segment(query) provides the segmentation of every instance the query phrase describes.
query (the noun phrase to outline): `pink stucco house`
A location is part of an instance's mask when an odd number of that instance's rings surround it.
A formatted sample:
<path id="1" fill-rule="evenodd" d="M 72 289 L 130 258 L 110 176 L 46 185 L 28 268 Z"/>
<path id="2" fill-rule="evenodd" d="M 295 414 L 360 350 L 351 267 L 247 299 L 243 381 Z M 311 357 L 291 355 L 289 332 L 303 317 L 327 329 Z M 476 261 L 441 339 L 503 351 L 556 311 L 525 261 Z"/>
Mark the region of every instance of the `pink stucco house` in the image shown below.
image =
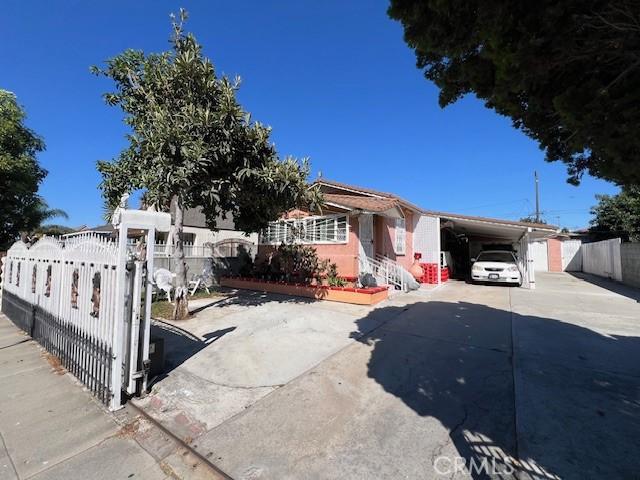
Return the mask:
<path id="1" fill-rule="evenodd" d="M 297 242 L 313 245 L 321 258 L 328 259 L 337 264 L 340 276 L 354 277 L 363 272 L 385 272 L 385 284 L 403 276 L 401 266 L 408 271 L 414 260 L 414 253 L 420 253 L 422 262 L 436 264 L 438 271 L 444 263 L 456 275 L 463 277 L 469 271 L 472 259 L 483 249 L 507 248 L 516 252 L 525 288 L 535 288 L 535 247 L 540 241 L 558 234 L 557 228 L 550 225 L 472 216 L 425 210 L 396 195 L 319 178 L 315 183 L 324 195 L 324 205 L 320 213 L 297 210 L 289 212 L 278 221 L 272 222 L 259 238 L 258 256 L 265 256 L 282 242 L 295 236 Z M 557 245 L 552 240 L 550 257 L 554 269 L 558 266 Z"/>
<path id="2" fill-rule="evenodd" d="M 260 236 L 259 255 L 265 255 L 286 238 L 290 229 L 295 228 L 301 233 L 298 241 L 314 245 L 320 258 L 328 259 L 337 264 L 340 276 L 358 276 L 360 269 L 359 261 L 364 257 L 374 259 L 381 256 L 391 259 L 408 269 L 413 262 L 413 239 L 414 227 L 421 211 L 418 207 L 395 195 L 340 183 L 319 178 L 315 183 L 322 191 L 325 203 L 322 213 L 296 210 L 287 213 L 280 221 L 272 223 Z"/>

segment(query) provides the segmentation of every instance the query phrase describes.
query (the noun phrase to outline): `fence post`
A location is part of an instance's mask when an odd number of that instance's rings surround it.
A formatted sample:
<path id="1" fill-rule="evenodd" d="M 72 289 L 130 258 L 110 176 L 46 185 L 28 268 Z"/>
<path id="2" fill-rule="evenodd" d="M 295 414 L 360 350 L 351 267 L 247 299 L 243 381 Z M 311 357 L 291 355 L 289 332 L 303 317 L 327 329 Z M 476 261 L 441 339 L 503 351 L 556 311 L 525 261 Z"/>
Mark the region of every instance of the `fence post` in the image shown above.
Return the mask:
<path id="1" fill-rule="evenodd" d="M 153 275 L 155 250 L 155 228 L 149 228 L 147 235 L 147 248 L 145 284 L 145 301 L 142 331 L 143 340 L 142 345 L 142 367 L 143 369 L 142 392 L 146 391 L 148 386 L 148 377 L 150 364 L 149 359 L 150 327 L 150 318 L 152 298 L 153 282 Z"/>
<path id="2" fill-rule="evenodd" d="M 119 409 L 121 401 L 122 374 L 123 356 L 123 338 L 125 303 L 127 247 L 127 239 L 128 225 L 124 223 L 119 224 L 118 247 L 118 256 L 116 268 L 116 284 L 115 315 L 113 329 L 113 336 L 111 376 L 111 399 L 110 406 L 112 410 Z"/>
<path id="3" fill-rule="evenodd" d="M 33 340 L 34 336 L 36 319 L 36 305 L 32 304 L 31 305 L 30 313 L 29 330 L 29 335 Z"/>

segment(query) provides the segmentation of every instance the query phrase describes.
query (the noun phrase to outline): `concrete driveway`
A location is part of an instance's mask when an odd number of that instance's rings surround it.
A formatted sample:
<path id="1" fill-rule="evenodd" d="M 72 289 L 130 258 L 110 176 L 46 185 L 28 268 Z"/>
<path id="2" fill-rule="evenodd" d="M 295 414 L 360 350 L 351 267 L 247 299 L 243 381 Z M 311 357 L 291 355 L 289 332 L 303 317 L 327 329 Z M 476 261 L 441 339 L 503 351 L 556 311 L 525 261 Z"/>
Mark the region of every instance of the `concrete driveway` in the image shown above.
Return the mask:
<path id="1" fill-rule="evenodd" d="M 157 386 L 158 391 L 147 400 L 149 411 L 180 429 L 181 420 L 171 402 L 181 403 L 162 385 L 196 385 L 195 390 L 180 393 L 182 399 L 202 404 L 181 421 L 191 429 L 195 448 L 234 478 L 390 478 L 487 478 L 487 473 L 496 478 L 636 478 L 640 467 L 640 312 L 637 291 L 567 274 L 540 274 L 537 291 L 451 283 L 425 297 L 405 297 L 406 305 L 389 303 L 373 310 L 328 303 L 273 303 L 238 307 L 234 322 L 265 323 L 265 330 L 242 336 L 234 330 L 212 344 L 182 363 Z M 301 353 L 269 355 L 269 346 L 282 333 L 290 344 L 281 351 Z M 233 386 L 190 382 L 195 371 L 198 378 L 222 376 Z M 193 360 L 210 349 L 201 362 Z M 232 335 L 237 333 L 238 344 L 233 346 Z M 251 385 L 242 395 L 240 385 Z"/>
<path id="2" fill-rule="evenodd" d="M 244 291 L 240 291 L 225 298 L 196 300 L 189 303 L 191 310 L 197 312 L 191 320 L 172 323 L 155 322 L 151 335 L 165 338 L 166 375 L 154 384 L 150 396 L 133 401 L 179 436 L 190 441 L 244 410 L 273 391 L 285 385 L 387 320 L 388 316 L 385 309 L 331 302 L 322 302 L 301 298 Z M 401 295 L 395 304 L 400 305 L 424 297 L 425 293 L 415 293 L 406 297 Z"/>

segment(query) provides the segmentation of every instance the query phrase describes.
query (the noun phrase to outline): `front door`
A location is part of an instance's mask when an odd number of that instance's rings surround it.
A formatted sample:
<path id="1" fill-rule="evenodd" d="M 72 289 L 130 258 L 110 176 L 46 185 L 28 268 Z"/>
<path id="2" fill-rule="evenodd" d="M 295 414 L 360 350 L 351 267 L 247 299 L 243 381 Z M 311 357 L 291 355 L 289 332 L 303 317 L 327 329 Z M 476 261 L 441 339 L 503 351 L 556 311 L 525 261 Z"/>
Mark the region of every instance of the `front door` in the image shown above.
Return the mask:
<path id="1" fill-rule="evenodd" d="M 373 214 L 361 214 L 359 217 L 359 230 L 360 250 L 360 254 L 369 258 L 374 258 L 373 221 Z"/>

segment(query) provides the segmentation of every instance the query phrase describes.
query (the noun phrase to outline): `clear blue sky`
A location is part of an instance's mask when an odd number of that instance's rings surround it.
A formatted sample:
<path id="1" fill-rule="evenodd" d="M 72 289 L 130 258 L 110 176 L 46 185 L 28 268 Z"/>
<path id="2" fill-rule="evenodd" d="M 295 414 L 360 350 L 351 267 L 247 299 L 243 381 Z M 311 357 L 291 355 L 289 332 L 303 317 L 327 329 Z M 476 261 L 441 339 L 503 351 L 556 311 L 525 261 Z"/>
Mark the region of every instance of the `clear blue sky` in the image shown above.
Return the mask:
<path id="1" fill-rule="evenodd" d="M 220 73 L 243 78 L 239 99 L 254 118 L 273 127 L 273 138 L 280 154 L 311 157 L 314 175 L 321 170 L 324 177 L 399 194 L 425 208 L 467 214 L 516 219 L 534 210 L 533 170 L 538 170 L 541 182 L 541 207 L 548 222 L 572 228 L 586 226 L 596 193 L 616 193 L 615 186 L 587 177 L 579 188 L 568 185 L 563 164 L 547 164 L 536 144 L 510 126 L 510 121 L 486 109 L 471 96 L 442 111 L 437 105 L 437 90 L 415 67 L 414 54 L 403 41 L 401 26 L 386 16 L 386 0 L 260 1 L 163 1 L 5 0 L 0 18 L 0 87 L 15 92 L 28 114 L 28 125 L 44 137 L 48 148 L 39 158 L 49 174 L 40 191 L 51 205 L 68 211 L 70 226 L 101 223 L 101 202 L 95 160 L 113 158 L 125 145 L 121 112 L 104 104 L 100 95 L 111 88 L 108 80 L 91 76 L 88 68 L 130 47 L 152 53 L 168 49 L 169 13 L 184 5 L 191 16 L 186 28 L 195 34 Z"/>

